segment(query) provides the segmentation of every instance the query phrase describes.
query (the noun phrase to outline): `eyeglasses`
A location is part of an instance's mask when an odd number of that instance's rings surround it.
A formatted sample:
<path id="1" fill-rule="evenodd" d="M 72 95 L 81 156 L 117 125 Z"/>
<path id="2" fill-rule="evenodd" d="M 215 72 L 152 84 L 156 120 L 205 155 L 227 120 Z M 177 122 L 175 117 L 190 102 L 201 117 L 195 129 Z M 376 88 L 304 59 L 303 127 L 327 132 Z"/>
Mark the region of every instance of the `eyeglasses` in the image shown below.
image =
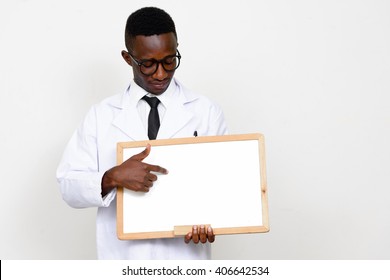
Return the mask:
<path id="1" fill-rule="evenodd" d="M 154 74 L 157 70 L 159 66 L 160 63 L 166 72 L 171 72 L 175 70 L 179 67 L 180 63 L 181 56 L 179 51 L 177 49 L 177 54 L 175 55 L 168 56 L 160 60 L 152 59 L 137 60 L 130 52 L 128 52 L 129 56 L 136 62 L 139 67 L 141 73 L 147 76 L 150 76 Z"/>

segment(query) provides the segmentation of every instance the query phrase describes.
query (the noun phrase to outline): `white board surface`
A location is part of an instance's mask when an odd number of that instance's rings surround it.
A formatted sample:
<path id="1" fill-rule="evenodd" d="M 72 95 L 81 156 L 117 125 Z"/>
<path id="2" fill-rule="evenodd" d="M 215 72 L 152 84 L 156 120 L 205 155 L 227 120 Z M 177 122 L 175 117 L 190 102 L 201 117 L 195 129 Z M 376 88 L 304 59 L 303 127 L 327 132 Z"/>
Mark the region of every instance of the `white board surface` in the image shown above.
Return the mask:
<path id="1" fill-rule="evenodd" d="M 218 136 L 219 141 L 207 142 L 216 138 L 202 137 L 205 142 L 198 138 L 185 139 L 184 144 L 177 139 L 172 139 L 174 144 L 159 145 L 158 140 L 150 141 L 152 145 L 151 152 L 144 162 L 159 165 L 169 170 L 167 175 L 158 174 L 158 179 L 148 193 L 124 190 L 120 207 L 123 228 L 119 230 L 125 235 L 134 233 L 139 234 L 155 232 L 172 232 L 175 226 L 210 224 L 217 233 L 218 229 L 233 228 L 264 227 L 261 176 L 261 162 L 260 157 L 261 153 L 258 134 L 256 139 L 250 139 L 233 141 L 234 136 Z M 128 147 L 122 149 L 122 162 L 145 149 L 145 143 L 141 142 L 139 147 Z M 189 143 L 195 139 L 197 143 Z M 135 142 L 126 144 L 135 145 Z"/>

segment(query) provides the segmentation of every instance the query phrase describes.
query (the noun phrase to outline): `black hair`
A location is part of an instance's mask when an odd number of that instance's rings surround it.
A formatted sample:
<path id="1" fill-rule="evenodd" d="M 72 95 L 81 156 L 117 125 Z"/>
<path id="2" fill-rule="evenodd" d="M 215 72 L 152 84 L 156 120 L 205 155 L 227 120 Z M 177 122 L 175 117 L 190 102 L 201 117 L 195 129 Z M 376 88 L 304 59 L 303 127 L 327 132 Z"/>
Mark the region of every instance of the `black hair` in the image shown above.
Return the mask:
<path id="1" fill-rule="evenodd" d="M 144 7 L 134 12 L 128 17 L 125 30 L 125 41 L 127 49 L 130 50 L 131 48 L 132 40 L 138 35 L 142 35 L 146 36 L 157 35 L 173 32 L 177 40 L 177 35 L 174 22 L 170 15 L 163 10 L 155 7 Z"/>

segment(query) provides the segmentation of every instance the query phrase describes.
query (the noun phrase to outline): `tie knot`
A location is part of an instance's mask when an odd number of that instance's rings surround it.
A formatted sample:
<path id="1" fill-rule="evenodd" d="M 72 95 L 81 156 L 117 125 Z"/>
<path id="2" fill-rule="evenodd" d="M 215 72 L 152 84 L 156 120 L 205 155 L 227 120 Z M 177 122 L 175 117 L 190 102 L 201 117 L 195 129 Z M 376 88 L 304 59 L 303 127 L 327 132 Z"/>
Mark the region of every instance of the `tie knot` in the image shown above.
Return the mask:
<path id="1" fill-rule="evenodd" d="M 157 107 L 160 102 L 160 100 L 156 97 L 152 97 L 144 96 L 142 99 L 146 101 L 150 106 L 152 108 L 157 108 Z"/>

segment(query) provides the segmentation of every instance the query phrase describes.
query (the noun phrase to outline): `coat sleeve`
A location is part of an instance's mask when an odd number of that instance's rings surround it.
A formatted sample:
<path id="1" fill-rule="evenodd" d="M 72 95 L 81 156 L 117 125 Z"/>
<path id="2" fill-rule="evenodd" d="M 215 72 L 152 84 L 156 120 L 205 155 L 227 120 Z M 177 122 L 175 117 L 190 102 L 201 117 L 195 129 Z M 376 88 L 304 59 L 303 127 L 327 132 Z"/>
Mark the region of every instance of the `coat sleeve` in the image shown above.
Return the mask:
<path id="1" fill-rule="evenodd" d="M 75 131 L 66 147 L 62 158 L 56 172 L 57 180 L 59 184 L 62 197 L 68 205 L 75 208 L 98 207 L 108 207 L 115 196 L 115 189 L 103 198 L 101 195 L 101 181 L 105 171 L 100 171 L 98 161 L 97 141 L 96 137 L 97 133 L 96 111 L 94 106 L 87 114 L 84 120 L 77 130 Z"/>
<path id="2" fill-rule="evenodd" d="M 211 108 L 210 118 L 209 123 L 208 131 L 207 135 L 224 135 L 228 134 L 228 130 L 227 126 L 222 109 L 217 105 L 213 104 Z"/>

